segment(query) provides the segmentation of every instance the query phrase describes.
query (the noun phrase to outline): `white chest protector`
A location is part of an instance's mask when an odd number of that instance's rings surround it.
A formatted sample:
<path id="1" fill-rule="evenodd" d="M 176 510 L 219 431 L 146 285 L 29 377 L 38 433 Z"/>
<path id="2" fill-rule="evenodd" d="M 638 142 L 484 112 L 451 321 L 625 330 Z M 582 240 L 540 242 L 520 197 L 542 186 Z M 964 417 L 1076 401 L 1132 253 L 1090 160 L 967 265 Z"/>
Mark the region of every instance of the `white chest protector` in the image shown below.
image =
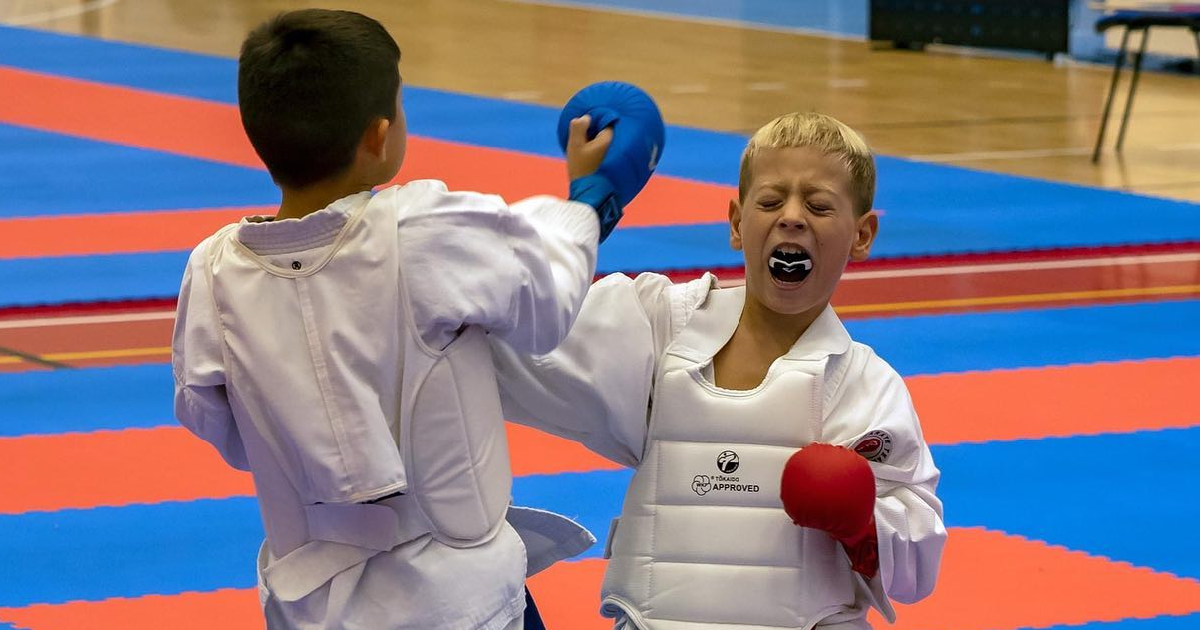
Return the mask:
<path id="1" fill-rule="evenodd" d="M 822 385 L 826 360 L 801 360 L 785 355 L 773 364 L 760 387 L 747 391 L 721 390 L 707 380 L 701 372 L 735 331 L 743 301 L 743 291 L 714 291 L 665 352 L 660 363 L 652 399 L 653 407 L 645 452 L 625 498 L 622 515 L 609 540 L 610 559 L 603 586 L 603 615 L 623 616 L 642 630 L 727 630 L 808 629 L 823 621 L 849 621 L 858 628 L 864 611 L 855 610 L 855 577 L 840 546 L 824 532 L 796 527 L 784 512 L 780 498 L 781 475 L 786 460 L 798 449 L 820 438 L 822 426 Z"/>
<path id="2" fill-rule="evenodd" d="M 224 337 L 229 399 L 253 469 L 267 540 L 259 559 L 262 581 L 281 601 L 294 601 L 310 593 L 338 573 L 377 554 L 427 534 L 449 546 L 468 547 L 489 542 L 504 523 L 511 492 L 511 474 L 494 370 L 484 331 L 469 326 L 443 351 L 427 348 L 414 328 L 398 262 L 395 213 L 358 209 L 332 242 L 298 253 L 251 252 L 233 236 L 236 225 L 215 235 L 209 250 L 209 285 Z"/>

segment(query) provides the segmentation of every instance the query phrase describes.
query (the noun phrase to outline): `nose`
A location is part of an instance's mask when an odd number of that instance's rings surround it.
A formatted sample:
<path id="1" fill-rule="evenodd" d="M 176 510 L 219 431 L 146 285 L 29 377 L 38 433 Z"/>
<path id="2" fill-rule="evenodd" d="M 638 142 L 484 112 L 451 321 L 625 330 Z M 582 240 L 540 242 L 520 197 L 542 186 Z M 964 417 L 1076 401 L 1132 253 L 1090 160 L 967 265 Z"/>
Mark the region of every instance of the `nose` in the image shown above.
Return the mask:
<path id="1" fill-rule="evenodd" d="M 792 228 L 805 229 L 807 226 L 807 214 L 799 200 L 791 199 L 783 207 L 777 218 L 777 226 L 784 229 Z"/>

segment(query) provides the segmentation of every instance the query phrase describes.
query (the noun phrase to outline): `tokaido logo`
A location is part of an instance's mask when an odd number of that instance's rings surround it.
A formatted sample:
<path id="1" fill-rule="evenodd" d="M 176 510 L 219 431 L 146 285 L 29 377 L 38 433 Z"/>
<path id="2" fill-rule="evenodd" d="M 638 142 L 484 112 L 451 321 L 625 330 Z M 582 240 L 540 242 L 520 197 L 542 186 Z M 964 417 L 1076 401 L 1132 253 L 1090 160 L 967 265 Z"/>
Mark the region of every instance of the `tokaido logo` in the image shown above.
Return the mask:
<path id="1" fill-rule="evenodd" d="M 700 496 L 704 496 L 711 492 L 721 491 L 730 492 L 747 492 L 756 493 L 760 491 L 760 485 L 754 484 L 742 483 L 740 477 L 723 474 L 711 476 L 700 474 L 694 476 L 691 487 L 692 491 Z M 732 473 L 740 468 L 740 459 L 737 453 L 731 450 L 724 450 L 716 458 L 717 469 L 724 473 Z"/>

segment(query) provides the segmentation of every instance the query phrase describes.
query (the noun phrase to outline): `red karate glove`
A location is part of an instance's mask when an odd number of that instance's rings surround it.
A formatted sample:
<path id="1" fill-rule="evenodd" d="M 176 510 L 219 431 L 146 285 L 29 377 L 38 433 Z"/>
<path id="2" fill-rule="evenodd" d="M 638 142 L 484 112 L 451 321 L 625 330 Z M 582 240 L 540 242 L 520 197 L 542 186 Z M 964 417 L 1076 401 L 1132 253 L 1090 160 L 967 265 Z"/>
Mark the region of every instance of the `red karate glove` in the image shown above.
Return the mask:
<path id="1" fill-rule="evenodd" d="M 875 477 L 867 461 L 852 450 L 834 445 L 814 443 L 794 453 L 784 466 L 781 483 L 781 497 L 785 511 L 796 525 L 825 531 L 842 544 L 852 563 L 853 569 L 869 578 L 873 578 L 878 569 L 878 545 L 874 515 L 875 493 Z"/>

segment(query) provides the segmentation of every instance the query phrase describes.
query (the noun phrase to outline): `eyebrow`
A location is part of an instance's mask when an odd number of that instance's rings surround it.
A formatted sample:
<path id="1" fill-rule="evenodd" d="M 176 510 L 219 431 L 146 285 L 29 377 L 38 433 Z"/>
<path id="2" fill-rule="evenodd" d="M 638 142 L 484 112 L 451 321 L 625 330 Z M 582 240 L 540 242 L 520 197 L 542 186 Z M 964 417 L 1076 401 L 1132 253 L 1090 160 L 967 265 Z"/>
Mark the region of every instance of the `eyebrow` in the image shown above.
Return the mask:
<path id="1" fill-rule="evenodd" d="M 783 182 L 764 182 L 751 189 L 752 194 L 766 190 L 777 192 L 789 191 L 792 188 Z M 836 196 L 838 195 L 837 191 L 830 187 L 822 185 L 812 184 L 806 184 L 801 188 L 802 192 L 806 194 L 823 193 Z"/>
<path id="2" fill-rule="evenodd" d="M 765 183 L 761 183 L 751 188 L 752 192 L 759 192 L 765 190 L 777 192 L 788 190 L 789 187 L 785 184 L 780 182 L 767 182 Z"/>
<path id="3" fill-rule="evenodd" d="M 809 184 L 802 189 L 806 193 L 827 193 L 836 196 L 837 192 L 830 187 L 826 186 Z"/>

